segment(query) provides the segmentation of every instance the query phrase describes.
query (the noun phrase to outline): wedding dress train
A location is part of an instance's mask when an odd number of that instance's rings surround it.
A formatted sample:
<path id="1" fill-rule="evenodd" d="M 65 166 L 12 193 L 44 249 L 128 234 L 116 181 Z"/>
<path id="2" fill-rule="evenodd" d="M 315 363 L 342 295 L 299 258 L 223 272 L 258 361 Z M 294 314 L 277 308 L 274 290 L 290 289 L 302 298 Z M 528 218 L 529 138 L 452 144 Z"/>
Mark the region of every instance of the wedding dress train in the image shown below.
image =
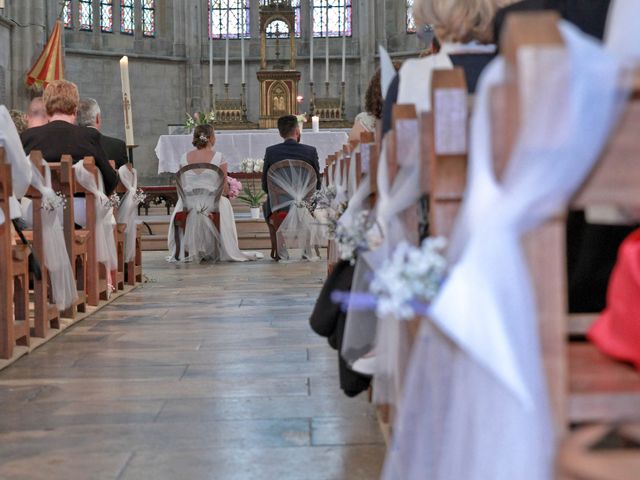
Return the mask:
<path id="1" fill-rule="evenodd" d="M 231 203 L 227 197 L 222 196 L 219 201 L 220 231 L 218 235 L 220 246 L 219 257 L 220 261 L 236 261 L 241 262 L 263 258 L 261 252 L 241 251 L 238 246 L 238 238 L 233 209 Z M 185 255 L 184 240 L 184 232 L 179 232 L 180 238 L 181 251 L 176 253 L 175 230 L 175 213 L 183 210 L 183 201 L 179 198 L 170 221 L 168 236 L 168 247 L 170 254 L 167 261 L 186 260 L 190 259 Z M 201 188 L 212 188 L 210 176 L 202 176 L 198 173 L 189 171 L 183 174 L 187 176 L 190 189 Z M 221 153 L 216 151 L 210 163 L 219 167 L 223 162 Z M 180 167 L 188 165 L 186 153 L 181 157 Z"/>

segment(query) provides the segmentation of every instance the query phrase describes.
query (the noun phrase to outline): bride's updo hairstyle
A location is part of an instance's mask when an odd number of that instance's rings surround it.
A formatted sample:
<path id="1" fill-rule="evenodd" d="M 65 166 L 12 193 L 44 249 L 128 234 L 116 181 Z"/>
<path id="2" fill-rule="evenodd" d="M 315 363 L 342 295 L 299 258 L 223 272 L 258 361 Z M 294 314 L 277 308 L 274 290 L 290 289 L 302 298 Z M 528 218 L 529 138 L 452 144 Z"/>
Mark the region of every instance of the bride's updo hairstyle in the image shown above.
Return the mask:
<path id="1" fill-rule="evenodd" d="M 199 125 L 195 127 L 193 135 L 192 145 L 198 149 L 198 150 L 206 148 L 208 144 L 210 139 L 214 138 L 214 130 L 211 124 L 206 124 L 204 125 Z"/>
<path id="2" fill-rule="evenodd" d="M 415 0 L 413 8 L 413 16 L 418 25 L 433 24 L 436 36 L 440 40 L 466 43 L 473 40 L 477 40 L 484 43 L 489 43 L 493 41 L 493 22 L 497 9 L 513 4 L 517 0 Z"/>

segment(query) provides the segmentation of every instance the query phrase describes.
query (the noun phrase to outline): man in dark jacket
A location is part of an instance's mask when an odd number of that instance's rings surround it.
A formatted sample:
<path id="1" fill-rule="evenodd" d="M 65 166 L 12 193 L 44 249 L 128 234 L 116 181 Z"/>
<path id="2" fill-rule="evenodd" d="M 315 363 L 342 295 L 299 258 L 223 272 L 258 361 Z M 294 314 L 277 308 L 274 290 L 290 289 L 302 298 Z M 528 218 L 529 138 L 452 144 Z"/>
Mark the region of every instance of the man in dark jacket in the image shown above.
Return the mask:
<path id="1" fill-rule="evenodd" d="M 96 100 L 91 98 L 86 98 L 81 100 L 78 109 L 77 122 L 79 126 L 94 128 L 100 131 L 102 123 L 101 110 Z M 128 163 L 127 147 L 124 141 L 114 137 L 107 136 L 101 133 L 100 136 L 100 143 L 109 160 L 114 160 L 117 169 Z"/>
<path id="2" fill-rule="evenodd" d="M 316 148 L 308 145 L 300 144 L 300 137 L 301 136 L 296 116 L 292 115 L 288 115 L 278 118 L 278 126 L 279 132 L 284 141 L 283 143 L 267 147 L 264 158 L 264 164 L 262 176 L 262 188 L 267 194 L 267 200 L 263 206 L 265 219 L 267 223 L 271 212 L 267 180 L 268 172 L 271 166 L 280 161 L 285 160 L 301 160 L 309 164 L 314 168 L 317 178 L 317 183 L 316 188 L 320 190 L 321 184 L 321 178 L 319 168 L 318 154 Z"/>

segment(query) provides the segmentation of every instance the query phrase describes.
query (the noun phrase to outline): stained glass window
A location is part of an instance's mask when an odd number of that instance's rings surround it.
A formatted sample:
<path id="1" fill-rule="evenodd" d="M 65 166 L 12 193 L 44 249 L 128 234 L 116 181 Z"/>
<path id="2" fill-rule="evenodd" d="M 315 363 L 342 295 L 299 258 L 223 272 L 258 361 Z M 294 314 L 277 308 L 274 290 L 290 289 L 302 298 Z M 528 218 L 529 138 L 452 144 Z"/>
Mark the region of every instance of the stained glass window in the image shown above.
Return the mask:
<path id="1" fill-rule="evenodd" d="M 324 37 L 328 34 L 329 37 L 341 37 L 346 30 L 346 36 L 352 36 L 352 0 L 313 0 L 313 15 L 314 37 Z"/>
<path id="2" fill-rule="evenodd" d="M 409 33 L 416 33 L 416 26 L 415 21 L 413 17 L 413 8 L 414 0 L 406 0 L 406 31 Z"/>
<path id="3" fill-rule="evenodd" d="M 100 0 L 100 24 L 102 32 L 113 32 L 113 0 Z"/>
<path id="4" fill-rule="evenodd" d="M 250 9 L 248 0 L 210 0 L 210 35 L 214 38 L 220 39 L 225 38 L 240 38 L 241 34 L 245 39 L 250 37 Z"/>
<path id="5" fill-rule="evenodd" d="M 121 27 L 120 29 L 121 33 L 126 34 L 133 35 L 134 31 L 134 0 L 121 0 L 120 4 L 121 8 L 120 13 L 121 22 Z"/>
<path id="6" fill-rule="evenodd" d="M 155 36 L 156 31 L 155 12 L 155 0 L 142 0 L 142 23 L 143 35 L 147 37 L 151 37 Z"/>
<path id="7" fill-rule="evenodd" d="M 65 28 L 69 29 L 73 28 L 71 0 L 65 0 L 64 3 L 63 7 L 62 16 L 63 23 Z"/>
<path id="8" fill-rule="evenodd" d="M 267 26 L 266 34 L 268 38 L 270 37 L 274 38 L 276 35 L 276 24 L 281 38 L 289 38 L 288 30 L 284 24 L 284 22 L 276 23 L 278 22 L 273 22 Z M 301 0 L 291 0 L 291 5 L 294 9 L 295 13 L 295 36 L 300 38 L 301 34 Z M 261 4 L 268 4 L 270 0 L 261 0 Z M 286 30 L 286 34 L 282 33 Z"/>
<path id="9" fill-rule="evenodd" d="M 91 31 L 93 27 L 93 9 L 92 0 L 78 0 L 78 7 L 79 29 L 87 31 Z"/>

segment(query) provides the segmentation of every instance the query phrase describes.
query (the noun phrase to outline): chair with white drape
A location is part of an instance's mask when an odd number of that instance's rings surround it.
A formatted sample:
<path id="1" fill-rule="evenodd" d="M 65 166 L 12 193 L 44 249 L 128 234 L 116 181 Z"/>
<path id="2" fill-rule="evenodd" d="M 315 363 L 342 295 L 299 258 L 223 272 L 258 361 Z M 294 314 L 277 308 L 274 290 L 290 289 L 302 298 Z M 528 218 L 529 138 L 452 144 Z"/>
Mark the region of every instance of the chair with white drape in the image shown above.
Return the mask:
<path id="1" fill-rule="evenodd" d="M 116 219 L 118 223 L 126 225 L 125 233 L 124 256 L 124 260 L 126 272 L 126 280 L 129 285 L 134 285 L 136 280 L 141 274 L 141 265 L 136 265 L 136 256 L 139 255 L 138 249 L 140 241 L 139 236 L 139 231 L 137 223 L 137 209 L 138 205 L 135 199 L 138 187 L 138 182 L 137 171 L 131 164 L 127 164 L 120 167 L 118 171 L 120 183 L 120 191 L 124 194 L 117 211 Z"/>
<path id="2" fill-rule="evenodd" d="M 303 249 L 303 255 L 313 256 L 312 249 L 322 243 L 324 239 L 323 230 L 308 209 L 308 202 L 316 189 L 317 181 L 316 172 L 310 164 L 299 160 L 282 160 L 275 163 L 268 171 L 267 179 L 269 198 L 272 214 L 270 219 L 276 232 L 277 246 L 277 254 L 280 258 L 289 259 L 288 249 Z"/>
<path id="3" fill-rule="evenodd" d="M 73 168 L 75 183 L 75 193 L 84 193 L 85 199 L 77 198 L 75 203 L 84 206 L 85 210 L 86 229 L 90 231 L 87 259 L 87 286 L 88 304 L 97 306 L 100 300 L 107 300 L 113 287 L 109 283 L 110 272 L 117 268 L 117 251 L 114 232 L 115 224 L 112 207 L 107 196 L 103 193 L 101 175 L 95 165 L 94 157 L 86 157 L 81 161 L 74 163 Z"/>
<path id="4" fill-rule="evenodd" d="M 179 260 L 199 262 L 205 260 L 218 261 L 221 257 L 219 202 L 224 188 L 225 173 L 217 166 L 209 163 L 188 164 L 181 168 L 176 176 L 176 184 L 179 200 L 174 217 L 174 236 L 176 244 L 175 251 Z"/>

